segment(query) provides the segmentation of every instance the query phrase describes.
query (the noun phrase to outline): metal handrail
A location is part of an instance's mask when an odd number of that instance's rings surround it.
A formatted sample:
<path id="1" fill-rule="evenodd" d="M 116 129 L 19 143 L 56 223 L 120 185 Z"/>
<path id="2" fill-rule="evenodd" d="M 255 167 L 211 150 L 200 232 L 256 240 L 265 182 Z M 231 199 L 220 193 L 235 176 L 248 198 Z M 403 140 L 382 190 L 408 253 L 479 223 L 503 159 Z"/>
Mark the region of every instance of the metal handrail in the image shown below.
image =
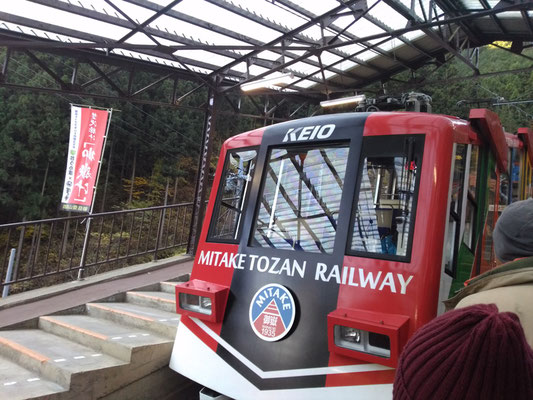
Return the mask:
<path id="1" fill-rule="evenodd" d="M 87 229 L 79 227 L 86 222 L 88 215 L 83 215 L 6 224 L 0 225 L 0 287 L 9 286 L 14 293 L 76 279 L 77 271 L 94 274 L 146 261 L 149 257 L 153 260 L 175 254 L 181 248 L 188 244 L 190 223 L 193 202 L 179 204 L 91 214 L 92 223 L 88 235 L 88 242 L 86 256 L 82 258 L 82 247 Z M 6 277 L 11 249 L 17 249 L 11 277 Z"/>
<path id="2" fill-rule="evenodd" d="M 33 225 L 37 223 L 48 222 L 62 221 L 67 220 L 84 219 L 88 218 L 88 215 L 83 215 L 62 217 L 40 220 L 19 222 L 15 223 L 4 224 L 0 224 L 0 229 L 28 225 Z M 92 214 L 92 218 L 100 216 L 107 216 L 115 214 L 126 214 L 134 211 L 136 212 L 140 211 L 153 210 L 163 209 L 167 208 L 183 206 L 192 206 L 193 202 L 184 203 L 176 204 L 168 206 L 157 206 L 144 208 L 140 208 L 128 210 L 120 210 L 116 211 L 104 212 L 96 214 Z"/>

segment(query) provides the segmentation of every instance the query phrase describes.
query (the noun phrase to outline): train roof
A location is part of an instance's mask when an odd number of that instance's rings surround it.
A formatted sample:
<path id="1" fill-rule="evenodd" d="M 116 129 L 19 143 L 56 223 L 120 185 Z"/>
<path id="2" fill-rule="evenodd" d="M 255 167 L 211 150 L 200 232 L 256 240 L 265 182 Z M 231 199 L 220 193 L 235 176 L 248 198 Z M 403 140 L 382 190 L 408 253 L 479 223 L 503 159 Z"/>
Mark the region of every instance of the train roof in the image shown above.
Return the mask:
<path id="1" fill-rule="evenodd" d="M 226 140 L 224 146 L 231 148 L 239 147 L 250 139 L 260 139 L 269 133 L 274 126 L 277 131 L 285 125 L 288 129 L 301 126 L 313 126 L 331 124 L 365 124 L 367 120 L 388 119 L 421 128 L 425 126 L 434 127 L 438 124 L 442 126 L 448 126 L 453 130 L 455 137 L 460 139 L 459 142 L 472 143 L 482 140 L 488 143 L 495 156 L 499 169 L 503 171 L 507 170 L 508 146 L 505 134 L 497 114 L 487 109 L 471 109 L 468 121 L 453 116 L 438 114 L 410 112 L 383 112 L 363 113 L 357 112 L 321 115 L 270 125 L 236 135 Z"/>
<path id="2" fill-rule="evenodd" d="M 268 134 L 268 128 L 276 126 L 281 127 L 284 125 L 293 125 L 297 121 L 301 126 L 314 125 L 321 125 L 329 123 L 334 123 L 341 120 L 352 120 L 355 122 L 366 120 L 368 117 L 384 119 L 392 118 L 400 116 L 402 117 L 409 116 L 410 118 L 425 119 L 429 125 L 435 122 L 435 120 L 449 121 L 455 125 L 467 124 L 469 122 L 456 117 L 447 115 L 426 113 L 406 112 L 396 111 L 398 112 L 358 112 L 329 114 L 309 117 L 296 120 L 288 121 L 266 126 L 245 132 L 234 136 L 226 140 L 225 144 L 231 144 L 232 141 L 259 134 Z"/>

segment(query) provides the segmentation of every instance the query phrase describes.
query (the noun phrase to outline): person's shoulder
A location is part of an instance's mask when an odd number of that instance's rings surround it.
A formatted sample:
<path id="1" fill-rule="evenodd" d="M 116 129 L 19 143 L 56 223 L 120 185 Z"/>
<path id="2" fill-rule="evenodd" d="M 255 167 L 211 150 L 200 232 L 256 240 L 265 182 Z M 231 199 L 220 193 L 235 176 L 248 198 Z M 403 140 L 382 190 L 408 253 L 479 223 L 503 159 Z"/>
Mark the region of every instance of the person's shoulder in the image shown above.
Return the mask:
<path id="1" fill-rule="evenodd" d="M 462 289 L 449 299 L 444 302 L 447 310 L 453 309 L 462 299 L 473 294 L 501 287 L 509 287 L 531 283 L 533 285 L 533 256 L 531 257 L 521 258 L 501 265 L 478 276 L 470 280 L 467 286 Z"/>

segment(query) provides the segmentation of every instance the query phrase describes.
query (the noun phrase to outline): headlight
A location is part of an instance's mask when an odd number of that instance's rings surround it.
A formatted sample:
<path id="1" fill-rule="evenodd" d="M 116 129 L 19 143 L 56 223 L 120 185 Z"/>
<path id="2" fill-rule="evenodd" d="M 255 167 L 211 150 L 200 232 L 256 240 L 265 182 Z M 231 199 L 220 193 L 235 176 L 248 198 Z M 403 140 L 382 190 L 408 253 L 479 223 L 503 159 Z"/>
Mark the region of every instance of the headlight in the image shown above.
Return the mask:
<path id="1" fill-rule="evenodd" d="M 359 329 L 351 328 L 352 327 L 338 326 L 338 325 L 335 327 L 340 329 L 340 332 L 338 336 L 340 337 L 341 341 L 350 342 L 350 343 L 359 344 L 361 343 L 361 332 Z"/>
<path id="2" fill-rule="evenodd" d="M 179 306 L 183 309 L 208 315 L 211 315 L 212 311 L 211 298 L 187 293 L 179 293 Z"/>
<path id="3" fill-rule="evenodd" d="M 385 335 L 345 326 L 335 325 L 334 331 L 335 333 L 335 345 L 352 350 L 388 358 L 390 357 L 390 341 L 389 337 Z"/>
<path id="4" fill-rule="evenodd" d="M 197 279 L 194 279 L 187 282 L 180 283 L 176 285 L 176 311 L 181 314 L 216 323 L 222 321 L 225 311 L 229 291 L 229 287 L 210 282 Z"/>
<path id="5" fill-rule="evenodd" d="M 407 339 L 409 317 L 402 315 L 385 313 L 360 309 L 338 308 L 328 314 L 327 320 L 328 338 L 328 348 L 330 352 L 368 362 L 375 363 L 395 368 L 402 349 Z"/>

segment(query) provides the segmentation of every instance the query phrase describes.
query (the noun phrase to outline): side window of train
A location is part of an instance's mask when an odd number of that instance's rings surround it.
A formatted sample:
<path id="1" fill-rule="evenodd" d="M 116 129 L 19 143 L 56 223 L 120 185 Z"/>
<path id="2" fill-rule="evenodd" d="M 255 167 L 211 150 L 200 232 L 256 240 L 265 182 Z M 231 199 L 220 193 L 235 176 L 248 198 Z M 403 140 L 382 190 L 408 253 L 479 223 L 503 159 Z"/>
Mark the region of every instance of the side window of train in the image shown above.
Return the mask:
<path id="1" fill-rule="evenodd" d="M 456 144 L 453 161 L 452 179 L 450 192 L 449 205 L 449 210 L 447 232 L 444 249 L 445 255 L 445 270 L 450 276 L 455 276 L 456 272 L 458 254 L 461 241 L 461 224 L 463 213 L 463 207 L 465 183 L 467 160 L 468 150 L 468 146 L 464 144 Z M 473 228 L 470 224 L 469 229 Z"/>
<path id="2" fill-rule="evenodd" d="M 478 145 L 472 145 L 470 150 L 468 174 L 467 195 L 465 214 L 465 224 L 463 237 L 463 241 L 468 248 L 473 252 L 474 252 L 475 243 L 474 242 L 476 235 L 475 229 L 476 225 L 476 217 L 478 210 L 478 192 L 477 188 L 478 184 L 478 179 L 480 164 L 480 151 Z"/>
<path id="3" fill-rule="evenodd" d="M 255 168 L 257 153 L 257 149 L 244 149 L 231 151 L 227 153 L 223 173 L 217 195 L 217 199 L 214 208 L 208 235 L 208 241 L 231 243 L 238 243 L 240 238 L 241 226 L 243 219 L 243 213 L 246 205 L 247 195 L 251 186 L 253 174 Z"/>
<path id="4" fill-rule="evenodd" d="M 251 246 L 330 254 L 333 250 L 336 232 L 349 148 L 348 145 L 339 144 L 316 147 L 304 147 L 274 148 L 270 150 L 264 174 L 264 180 L 258 200 L 258 208 L 251 239 Z"/>
<path id="5" fill-rule="evenodd" d="M 424 135 L 399 135 L 383 137 L 363 137 L 363 146 L 360 161 L 357 185 L 358 189 L 352 214 L 353 218 L 351 240 L 348 247 L 348 254 L 403 261 L 409 261 L 416 210 L 416 206 L 424 140 Z"/>
<path id="6" fill-rule="evenodd" d="M 498 211 L 498 200 L 497 195 L 498 191 L 499 175 L 495 167 L 491 169 L 488 179 L 488 196 L 487 200 L 488 204 L 487 216 L 485 222 L 483 234 L 481 268 L 483 272 L 494 267 L 495 267 L 495 255 L 493 249 L 493 236 L 492 234 L 496 223 Z"/>

